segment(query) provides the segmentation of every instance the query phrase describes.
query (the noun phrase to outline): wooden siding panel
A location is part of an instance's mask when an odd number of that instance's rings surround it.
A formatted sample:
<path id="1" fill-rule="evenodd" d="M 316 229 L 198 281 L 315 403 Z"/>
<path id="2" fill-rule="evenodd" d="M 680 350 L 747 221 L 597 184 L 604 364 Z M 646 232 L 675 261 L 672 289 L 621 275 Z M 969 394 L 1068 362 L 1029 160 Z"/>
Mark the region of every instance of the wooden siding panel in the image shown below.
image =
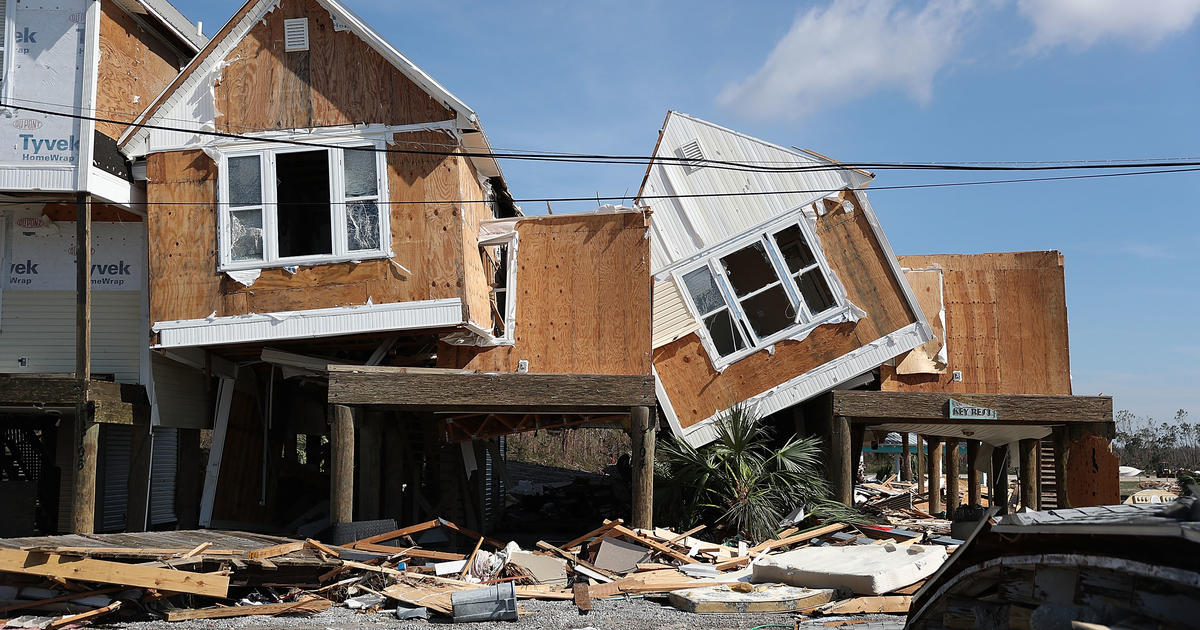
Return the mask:
<path id="1" fill-rule="evenodd" d="M 462 216 L 462 242 L 461 249 L 463 256 L 463 300 L 469 321 L 479 324 L 486 328 L 490 328 L 492 321 L 492 315 L 490 291 L 490 270 L 485 270 L 478 243 L 478 235 L 481 222 L 492 217 L 491 208 L 485 203 L 481 203 L 484 199 L 484 193 L 473 165 L 468 159 L 460 158 L 455 161 L 459 184 L 458 198 L 465 202 L 460 205 Z"/>
<path id="2" fill-rule="evenodd" d="M 518 223 L 517 288 L 515 344 L 490 348 L 439 346 L 439 366 L 501 372 L 516 372 L 519 360 L 529 360 L 531 373 L 555 373 L 639 375 L 650 374 L 650 332 L 651 286 L 646 220 L 641 213 L 553 216 L 525 219 Z"/>
<path id="3" fill-rule="evenodd" d="M 179 56 L 166 44 L 145 29 L 111 0 L 106 0 L 101 4 L 100 49 L 97 89 L 97 117 L 119 120 L 132 120 L 176 77 L 181 66 Z M 128 125 L 97 122 L 96 129 L 110 138 L 117 139 Z"/>
<path id="4" fill-rule="evenodd" d="M 219 129 L 234 132 L 262 129 L 289 129 L 367 123 L 398 125 L 447 120 L 455 117 L 450 109 L 439 103 L 350 31 L 334 31 L 331 15 L 314 0 L 295 0 L 284 3 L 253 28 L 225 59 L 228 64 L 216 89 L 217 123 Z M 284 52 L 283 19 L 308 17 L 310 49 L 303 52 Z"/>
<path id="5" fill-rule="evenodd" d="M 1060 253 L 1052 251 L 969 255 L 928 255 L 899 257 L 901 264 L 908 268 L 942 267 L 945 274 L 945 292 L 948 364 L 946 375 L 897 375 L 886 365 L 881 371 L 884 390 L 961 393 L 1025 394 L 1071 394 L 1063 260 Z M 963 382 L 952 382 L 952 373 L 955 369 L 963 372 Z"/>
<path id="6" fill-rule="evenodd" d="M 730 365 L 721 373 L 714 368 L 696 332 L 654 350 L 654 365 L 682 427 L 689 427 L 721 411 L 915 322 L 898 283 L 865 214 L 859 211 L 848 214 L 835 210 L 817 219 L 817 236 L 831 269 L 846 289 L 849 300 L 868 314 L 857 322 L 818 326 L 802 341 L 785 340 L 775 345 L 774 353 L 760 351 Z M 857 207 L 864 205 L 851 196 Z"/>
<path id="7" fill-rule="evenodd" d="M 381 259 L 301 267 L 294 275 L 280 268 L 266 268 L 249 288 L 217 272 L 217 171 L 211 159 L 199 150 L 151 154 L 148 159 L 148 185 L 150 245 L 151 315 L 153 321 L 205 318 L 212 313 L 222 316 L 365 304 L 369 298 L 375 304 L 461 297 L 463 278 L 462 227 L 456 205 L 424 201 L 453 200 L 459 186 L 454 157 L 388 154 L 389 197 L 397 202 L 381 209 L 390 214 L 394 260 L 410 271 L 405 272 L 389 260 Z M 427 139 L 445 138 L 444 134 L 426 133 Z M 174 205 L 153 205 L 158 201 Z"/>

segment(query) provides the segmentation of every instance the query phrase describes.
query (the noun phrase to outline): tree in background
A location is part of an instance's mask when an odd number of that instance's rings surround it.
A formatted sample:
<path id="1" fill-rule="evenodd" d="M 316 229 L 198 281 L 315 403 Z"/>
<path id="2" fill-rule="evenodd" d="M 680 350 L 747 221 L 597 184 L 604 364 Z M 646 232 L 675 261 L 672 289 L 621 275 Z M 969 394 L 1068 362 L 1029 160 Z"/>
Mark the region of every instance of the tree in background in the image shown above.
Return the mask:
<path id="1" fill-rule="evenodd" d="M 732 537 L 736 535 L 755 540 L 767 540 L 779 527 L 779 523 L 797 508 L 803 508 L 808 516 L 828 520 L 862 522 L 869 519 L 855 510 L 830 499 L 829 487 L 821 473 L 820 442 L 817 438 L 789 438 L 782 446 L 772 447 L 772 430 L 745 407 L 734 407 L 717 421 L 718 439 L 700 448 L 694 448 L 682 439 L 672 438 L 662 445 L 656 467 L 656 518 L 687 529 L 701 522 L 713 526 L 717 534 Z"/>
<path id="2" fill-rule="evenodd" d="M 1117 433 L 1113 445 L 1122 465 L 1130 466 L 1152 472 L 1160 468 L 1196 470 L 1200 465 L 1200 425 L 1187 422 L 1188 412 L 1180 408 L 1171 422 L 1156 422 L 1153 418 L 1138 416 L 1127 410 L 1118 411 L 1115 418 Z"/>

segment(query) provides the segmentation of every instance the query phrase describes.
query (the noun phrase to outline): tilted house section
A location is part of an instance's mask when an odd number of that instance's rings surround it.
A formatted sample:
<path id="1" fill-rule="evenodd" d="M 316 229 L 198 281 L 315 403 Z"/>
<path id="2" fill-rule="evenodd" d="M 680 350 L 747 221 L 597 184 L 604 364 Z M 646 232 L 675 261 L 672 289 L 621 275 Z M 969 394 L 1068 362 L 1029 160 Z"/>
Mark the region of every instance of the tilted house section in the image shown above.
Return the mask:
<path id="1" fill-rule="evenodd" d="M 765 416 L 855 379 L 932 338 L 929 327 L 903 277 L 863 190 L 872 176 L 811 153 L 783 148 L 673 111 L 667 117 L 638 201 L 652 210 L 653 358 L 659 402 L 673 431 L 697 445 L 712 440 L 714 419 L 734 405 L 749 405 Z M 729 163 L 765 166 L 774 170 L 748 170 Z"/>
<path id="2" fill-rule="evenodd" d="M 513 212 L 488 202 L 505 194 L 497 165 L 490 159 L 460 155 L 487 151 L 487 142 L 475 114 L 336 1 L 317 0 L 253 1 L 246 4 L 123 137 L 123 146 L 130 155 L 146 157 L 152 322 L 157 347 L 207 346 L 402 330 L 430 330 L 470 326 L 481 331 L 493 330 L 489 292 L 476 239 L 480 220 Z M 214 131 L 235 137 L 207 135 L 190 130 Z"/>

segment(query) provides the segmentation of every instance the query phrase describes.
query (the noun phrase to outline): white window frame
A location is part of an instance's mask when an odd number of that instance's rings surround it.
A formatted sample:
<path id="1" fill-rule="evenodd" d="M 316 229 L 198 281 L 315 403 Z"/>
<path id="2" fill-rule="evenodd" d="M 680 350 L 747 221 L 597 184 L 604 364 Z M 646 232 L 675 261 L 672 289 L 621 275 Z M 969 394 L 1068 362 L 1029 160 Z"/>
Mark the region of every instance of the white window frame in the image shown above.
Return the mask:
<path id="1" fill-rule="evenodd" d="M 700 324 L 697 333 L 714 366 L 720 369 L 788 338 L 799 335 L 844 313 L 849 307 L 847 298 L 831 270 L 818 240 L 803 213 L 796 211 L 710 250 L 691 262 L 672 270 L 671 275 L 690 310 Z M 704 317 L 717 312 L 719 307 L 701 315 L 682 277 L 701 267 L 707 267 L 713 275 L 724 300 L 734 320 L 736 334 L 742 335 L 747 347 L 724 356 L 720 355 L 704 322 Z M 756 242 L 764 243 L 776 280 L 739 299 L 721 263 L 721 258 L 750 246 Z M 796 314 L 794 324 L 765 337 L 759 337 L 742 308 L 741 302 L 781 282 Z M 775 240 L 775 235 L 794 225 L 798 225 L 817 263 L 792 274 Z M 818 313 L 811 313 L 800 292 L 796 277 L 815 268 L 820 268 L 834 301 L 834 306 Z"/>
<path id="2" fill-rule="evenodd" d="M 493 334 L 494 328 L 487 331 L 493 343 L 497 345 L 504 345 L 513 343 L 515 339 L 514 332 L 516 324 L 516 302 L 518 294 L 516 290 L 517 276 L 517 235 L 514 229 L 512 233 L 503 237 L 485 240 L 479 244 L 481 255 L 483 249 L 501 246 L 506 246 L 505 254 L 506 276 L 504 291 L 505 295 L 505 307 L 503 315 L 504 323 L 504 335 L 497 337 Z M 489 291 L 489 305 L 491 296 L 497 291 L 492 287 Z"/>
<path id="3" fill-rule="evenodd" d="M 390 210 L 385 143 L 383 139 L 355 137 L 321 142 L 333 148 L 261 143 L 230 148 L 221 152 L 219 163 L 218 197 L 219 207 L 218 218 L 219 272 L 294 266 L 307 266 L 393 257 L 390 228 Z M 307 152 L 325 150 L 328 156 L 332 253 L 326 254 L 285 257 L 279 257 L 277 191 L 275 187 L 276 156 L 285 153 Z M 233 261 L 231 251 L 232 242 L 230 213 L 236 209 L 230 205 L 228 179 L 230 158 L 258 156 L 260 160 L 261 193 L 260 206 L 244 206 L 239 209 L 262 208 L 263 256 L 261 260 Z M 379 248 L 368 250 L 349 250 L 347 241 L 346 212 L 349 202 L 372 198 L 368 197 L 347 198 L 345 192 L 344 152 L 347 147 L 371 146 L 375 148 L 377 187 L 376 207 L 379 213 Z"/>

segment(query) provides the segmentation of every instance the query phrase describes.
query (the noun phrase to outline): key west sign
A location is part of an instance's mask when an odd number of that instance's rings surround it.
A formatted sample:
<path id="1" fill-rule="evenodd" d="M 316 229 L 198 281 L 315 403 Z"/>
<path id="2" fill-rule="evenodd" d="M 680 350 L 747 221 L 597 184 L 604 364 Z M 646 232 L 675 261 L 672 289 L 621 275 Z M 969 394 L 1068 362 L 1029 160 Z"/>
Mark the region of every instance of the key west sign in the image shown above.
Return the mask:
<path id="1" fill-rule="evenodd" d="M 998 414 L 996 410 L 988 408 L 964 404 L 951 398 L 949 401 L 949 418 L 963 420 L 998 420 Z"/>

